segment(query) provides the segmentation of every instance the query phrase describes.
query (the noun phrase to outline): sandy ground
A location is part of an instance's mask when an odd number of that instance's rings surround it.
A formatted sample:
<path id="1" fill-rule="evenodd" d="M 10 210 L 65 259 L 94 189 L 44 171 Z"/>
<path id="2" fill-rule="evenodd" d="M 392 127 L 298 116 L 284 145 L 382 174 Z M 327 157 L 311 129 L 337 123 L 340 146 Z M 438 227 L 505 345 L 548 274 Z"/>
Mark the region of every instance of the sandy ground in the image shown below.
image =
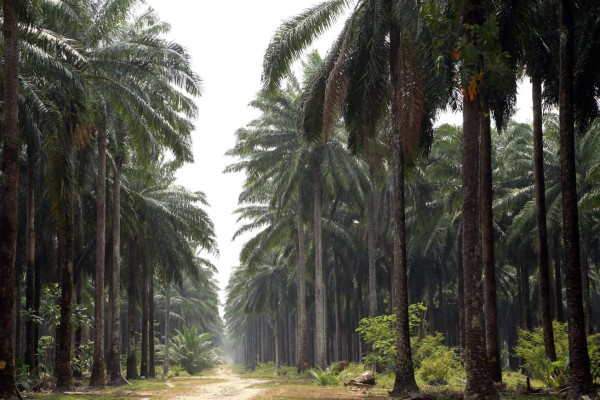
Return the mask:
<path id="1" fill-rule="evenodd" d="M 264 389 L 254 388 L 248 387 L 253 385 L 268 382 L 264 380 L 240 378 L 242 377 L 226 367 L 214 371 L 214 375 L 205 377 L 223 380 L 217 383 L 205 384 L 198 386 L 198 391 L 187 395 L 174 397 L 175 400 L 203 400 L 218 399 L 222 398 L 230 400 L 250 400 L 264 392 Z"/>

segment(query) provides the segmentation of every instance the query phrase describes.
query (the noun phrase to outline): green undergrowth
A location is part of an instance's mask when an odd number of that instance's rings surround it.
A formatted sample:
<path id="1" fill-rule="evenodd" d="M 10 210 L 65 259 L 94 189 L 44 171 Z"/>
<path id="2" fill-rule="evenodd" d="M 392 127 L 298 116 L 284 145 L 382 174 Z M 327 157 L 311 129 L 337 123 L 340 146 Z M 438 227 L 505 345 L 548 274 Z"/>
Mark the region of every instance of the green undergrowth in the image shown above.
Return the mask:
<path id="1" fill-rule="evenodd" d="M 154 400 L 170 399 L 182 395 L 190 394 L 197 390 L 200 385 L 210 384 L 219 382 L 222 380 L 216 379 L 188 376 L 175 378 L 171 380 L 156 379 L 134 380 L 128 384 L 116 387 L 107 386 L 106 388 L 99 390 L 87 387 L 78 387 L 64 393 L 52 392 L 43 392 L 39 393 L 25 392 L 26 398 L 34 399 L 55 400 L 90 400 L 94 399 L 107 400 L 111 400 L 131 398 L 150 398 Z"/>

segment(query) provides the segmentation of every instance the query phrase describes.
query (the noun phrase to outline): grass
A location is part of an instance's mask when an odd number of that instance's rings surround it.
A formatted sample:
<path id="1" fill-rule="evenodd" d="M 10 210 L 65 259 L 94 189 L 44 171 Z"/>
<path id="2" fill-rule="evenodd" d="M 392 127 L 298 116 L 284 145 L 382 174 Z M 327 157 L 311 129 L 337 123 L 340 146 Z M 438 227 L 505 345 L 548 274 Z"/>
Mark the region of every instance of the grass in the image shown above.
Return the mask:
<path id="1" fill-rule="evenodd" d="M 132 381 L 131 384 L 117 387 L 108 387 L 101 390 L 97 390 L 85 387 L 66 393 L 24 393 L 28 398 L 48 400 L 90 400 L 94 399 L 107 400 L 114 400 L 127 398 L 136 399 L 149 398 L 155 400 L 169 399 L 176 396 L 190 394 L 197 390 L 197 386 L 220 382 L 219 379 L 192 377 L 177 377 L 169 380 L 153 379 L 149 379 Z"/>
<path id="2" fill-rule="evenodd" d="M 268 382 L 253 386 L 265 390 L 256 400 L 277 399 L 297 400 L 306 399 L 386 399 L 389 391 L 393 388 L 394 380 L 394 373 L 376 374 L 377 384 L 372 390 L 353 390 L 342 385 L 342 383 L 354 378 L 364 371 L 364 365 L 352 363 L 348 368 L 340 373 L 336 385 L 326 386 L 319 386 L 318 380 L 308 374 L 297 375 L 294 367 L 281 368 L 287 373 L 276 375 L 273 363 L 259 364 L 254 371 L 245 371 L 239 366 L 237 370 L 243 377 L 252 378 L 268 379 Z M 465 376 L 456 376 L 449 380 L 448 385 L 429 385 L 417 379 L 418 385 L 422 392 L 438 399 L 446 399 L 450 400 L 462 398 Z M 501 393 L 501 399 L 511 400 L 540 399 L 557 399 L 560 397 L 549 395 L 528 396 L 521 394 L 526 385 L 526 377 L 518 372 L 504 372 L 503 378 L 507 389 Z M 531 380 L 532 388 L 540 388 L 544 386 L 541 381 Z"/>
<path id="3" fill-rule="evenodd" d="M 376 375 L 377 385 L 373 388 L 368 390 L 356 388 L 344 387 L 343 383 L 355 378 L 365 370 L 362 364 L 350 364 L 348 368 L 337 375 L 336 385 L 320 386 L 317 381 L 309 372 L 298 375 L 294 367 L 283 367 L 277 375 L 273 363 L 260 364 L 254 371 L 247 371 L 239 366 L 229 367 L 233 373 L 241 375 L 242 379 L 260 379 L 265 381 L 250 387 L 262 389 L 262 393 L 255 399 L 260 400 L 275 399 L 298 400 L 309 399 L 330 400 L 347 399 L 365 399 L 369 400 L 386 399 L 394 384 L 394 373 Z M 102 400 L 131 399 L 147 399 L 158 400 L 169 399 L 198 392 L 198 386 L 221 382 L 221 380 L 208 377 L 182 376 L 167 380 L 157 379 L 138 380 L 129 385 L 114 388 L 110 387 L 99 391 L 83 388 L 72 394 L 59 394 L 55 393 L 39 394 L 26 393 L 28 398 L 48 400 L 79 400 L 98 399 Z M 462 397 L 464 386 L 464 377 L 458 376 L 449 380 L 447 385 L 432 386 L 420 381 L 417 382 L 422 392 L 434 398 L 444 400 L 454 400 Z M 520 394 L 526 383 L 526 378 L 518 372 L 505 372 L 503 378 L 507 389 L 501 393 L 501 399 L 512 400 L 541 399 L 559 399 L 555 396 L 545 395 L 527 396 Z M 537 388 L 544 387 L 542 382 L 531 380 L 532 387 Z M 211 370 L 202 375 L 211 375 Z"/>

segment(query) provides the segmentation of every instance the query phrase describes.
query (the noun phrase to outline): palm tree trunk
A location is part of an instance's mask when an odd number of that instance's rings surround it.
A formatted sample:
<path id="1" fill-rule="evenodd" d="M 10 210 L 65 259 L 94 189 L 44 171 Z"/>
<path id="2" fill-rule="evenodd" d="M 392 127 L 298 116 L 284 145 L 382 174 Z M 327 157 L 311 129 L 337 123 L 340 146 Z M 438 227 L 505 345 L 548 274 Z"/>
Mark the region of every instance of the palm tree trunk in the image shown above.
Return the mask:
<path id="1" fill-rule="evenodd" d="M 34 304 L 34 308 L 36 315 L 39 315 L 40 304 L 41 300 L 41 273 L 42 269 L 40 260 L 36 260 L 35 267 L 35 285 Z M 33 342 L 34 356 L 33 361 L 34 369 L 39 376 L 39 354 L 37 350 L 39 346 L 40 330 L 39 324 L 34 324 L 33 331 Z"/>
<path id="2" fill-rule="evenodd" d="M 36 274 L 35 261 L 35 178 L 34 174 L 35 166 L 35 162 L 34 147 L 29 139 L 27 147 L 27 212 L 26 229 L 27 233 L 26 256 L 27 263 L 26 278 L 26 308 L 33 316 L 37 316 L 37 310 L 35 306 L 35 292 Z M 28 366 L 30 374 L 38 375 L 35 366 L 35 359 L 36 349 L 34 346 L 34 322 L 31 317 L 26 321 L 25 328 L 26 347 L 25 352 L 25 362 Z"/>
<path id="3" fill-rule="evenodd" d="M 561 175 L 563 219 L 563 239 L 564 243 L 567 309 L 569 337 L 569 352 L 571 377 L 570 396 L 573 397 L 594 392 L 590 371 L 590 366 L 585 329 L 585 320 L 583 306 L 577 198 L 575 159 L 573 98 L 574 41 L 573 37 L 575 32 L 573 19 L 574 5 L 572 0 L 560 0 L 559 12 L 560 28 L 560 48 L 559 52 L 560 64 L 559 95 L 560 142 L 561 152 Z"/>
<path id="4" fill-rule="evenodd" d="M 170 284 L 168 278 L 165 284 L 165 298 L 166 302 L 165 309 L 165 322 L 164 345 L 164 354 L 163 375 L 166 377 L 169 370 L 169 340 L 170 342 L 169 334 L 170 312 Z"/>
<path id="5" fill-rule="evenodd" d="M 582 253 L 582 261 L 581 265 L 582 273 L 583 303 L 584 307 L 585 329 L 586 333 L 588 336 L 593 334 L 592 329 L 592 322 L 591 293 L 590 288 L 589 265 L 589 261 L 587 257 L 585 249 Z"/>
<path id="6" fill-rule="evenodd" d="M 5 310 L 0 316 L 0 363 L 3 367 L 0 371 L 0 397 L 10 398 L 17 394 L 15 378 L 15 372 L 13 338 L 13 323 L 14 319 L 13 310 L 15 298 L 15 269 L 17 230 L 17 208 L 19 161 L 18 97 L 18 74 L 19 52 L 18 21 L 12 0 L 3 0 L 3 34 L 4 38 L 3 99 L 3 130 L 2 195 L 0 207 L 0 283 L 0 309 Z"/>
<path id="7" fill-rule="evenodd" d="M 556 317 L 557 321 L 561 322 L 565 322 L 564 312 L 563 308 L 562 287 L 561 266 L 560 245 L 560 241 L 557 233 L 553 236 L 554 246 L 554 272 L 556 311 Z"/>
<path id="8" fill-rule="evenodd" d="M 493 215 L 492 206 L 493 200 L 492 163 L 492 153 L 490 113 L 486 98 L 482 95 L 483 110 L 480 121 L 481 138 L 480 142 L 481 194 L 481 224 L 482 246 L 482 258 L 484 269 L 484 284 L 486 319 L 486 344 L 490 375 L 494 382 L 502 382 L 498 336 L 496 290 L 496 281 L 493 224 Z"/>
<path id="9" fill-rule="evenodd" d="M 327 354 L 326 331 L 325 308 L 325 286 L 323 270 L 322 237 L 321 220 L 322 216 L 321 157 L 322 148 L 320 147 L 315 150 L 315 160 L 313 168 L 314 200 L 314 218 L 315 262 L 315 315 L 316 319 L 315 328 L 316 352 L 316 365 L 324 369 L 327 367 Z"/>
<path id="10" fill-rule="evenodd" d="M 467 374 L 467 382 L 465 388 L 465 398 L 497 398 L 498 396 L 489 373 L 485 336 L 485 316 L 483 312 L 482 263 L 480 251 L 481 247 L 479 197 L 479 188 L 480 178 L 479 170 L 480 98 L 479 93 L 472 100 L 466 92 L 463 98 L 463 144 L 462 167 L 462 206 L 463 228 L 463 263 L 464 285 L 465 319 L 465 363 Z M 465 23 L 481 23 L 483 16 L 477 15 L 479 11 L 473 11 L 467 15 L 472 18 L 465 17 Z M 482 6 L 479 1 L 471 1 L 472 7 Z"/>
<path id="11" fill-rule="evenodd" d="M 95 309 L 94 318 L 94 350 L 92 370 L 90 381 L 90 386 L 97 387 L 104 387 L 105 383 L 104 360 L 104 289 L 105 257 L 106 212 L 106 128 L 100 127 L 97 132 L 98 152 L 97 199 L 96 242 L 96 262 L 94 304 Z"/>
<path id="12" fill-rule="evenodd" d="M 155 365 L 155 323 L 154 325 L 155 317 L 154 287 L 154 266 L 151 266 L 150 272 L 151 271 L 149 279 L 148 314 L 148 321 L 149 325 L 148 332 L 149 347 L 148 354 L 148 378 L 156 378 Z"/>
<path id="13" fill-rule="evenodd" d="M 419 391 L 415 380 L 410 343 L 410 334 L 408 312 L 407 261 L 406 254 L 405 209 L 404 182 L 404 148 L 402 135 L 400 129 L 400 108 L 399 83 L 400 67 L 398 62 L 400 54 L 400 30 L 395 26 L 390 26 L 390 70 L 393 93 L 391 103 L 393 154 L 394 160 L 393 166 L 394 184 L 394 265 L 393 269 L 396 293 L 397 340 L 396 345 L 396 371 L 394 385 L 391 395 L 399 395 L 403 393 Z"/>
<path id="14" fill-rule="evenodd" d="M 113 202 L 112 225 L 112 274 L 111 297 L 112 301 L 110 305 L 111 319 L 109 361 L 110 359 L 110 385 L 119 385 L 124 383 L 121 371 L 120 356 L 121 352 L 120 309 L 120 183 L 121 171 L 123 160 L 121 155 L 118 155 L 115 161 L 115 167 L 113 179 Z"/>
<path id="15" fill-rule="evenodd" d="M 281 348 L 280 325 L 280 319 L 278 313 L 276 313 L 273 325 L 273 331 L 275 351 L 274 357 L 275 359 L 275 373 L 279 375 L 281 368 Z"/>
<path id="16" fill-rule="evenodd" d="M 73 299 L 73 269 L 74 247 L 74 228 L 75 194 L 74 180 L 75 174 L 75 137 L 75 127 L 69 115 L 66 118 L 64 148 L 62 152 L 65 174 L 62 178 L 65 189 L 62 198 L 60 222 L 59 231 L 60 238 L 58 242 L 60 247 L 61 281 L 61 302 L 60 323 L 57 336 L 56 369 L 57 389 L 62 390 L 70 389 L 73 384 L 73 378 L 71 364 L 72 319 Z"/>
<path id="17" fill-rule="evenodd" d="M 334 306 L 335 332 L 335 360 L 339 361 L 343 360 L 341 352 L 342 345 L 341 340 L 341 329 L 339 307 L 339 300 L 338 277 L 338 260 L 336 257 L 333 264 L 333 266 Z"/>
<path id="18" fill-rule="evenodd" d="M 531 81 L 532 85 L 533 117 L 533 141 L 536 207 L 538 260 L 541 319 L 543 331 L 545 353 L 550 360 L 556 361 L 556 352 L 554 344 L 554 336 L 552 323 L 550 279 L 548 249 L 548 244 L 546 220 L 545 188 L 544 173 L 542 116 L 541 81 L 539 77 L 532 77 Z"/>
<path id="19" fill-rule="evenodd" d="M 369 305 L 369 317 L 375 317 L 377 313 L 377 303 L 376 280 L 375 249 L 375 188 L 373 167 L 370 167 L 371 188 L 368 194 L 367 204 L 368 246 L 368 275 Z"/>
<path id="20" fill-rule="evenodd" d="M 83 348 L 82 349 L 83 326 L 82 324 L 79 324 L 75 331 L 75 347 L 74 351 L 75 357 L 81 360 Z M 76 291 L 75 304 L 80 306 L 83 302 L 83 280 L 84 278 L 83 273 L 80 269 L 75 279 L 76 283 Z M 83 376 L 83 372 L 82 368 L 78 368 L 73 371 L 73 376 L 77 378 L 81 378 Z"/>
<path id="21" fill-rule="evenodd" d="M 130 244 L 129 271 L 128 294 L 128 343 L 127 366 L 126 375 L 127 379 L 138 379 L 139 377 L 137 372 L 136 357 L 136 297 L 138 263 L 137 256 L 137 238 L 134 237 Z"/>
<path id="22" fill-rule="evenodd" d="M 465 312 L 464 289 L 463 246 L 462 221 L 459 226 L 457 249 L 457 296 L 459 320 L 459 338 L 461 355 L 464 355 L 465 351 Z"/>
<path id="23" fill-rule="evenodd" d="M 298 348 L 297 352 L 298 356 L 297 368 L 298 374 L 307 369 L 309 365 L 308 356 L 308 329 L 307 322 L 306 299 L 306 260 L 304 236 L 304 225 L 299 217 L 297 224 L 298 247 L 297 289 L 298 325 L 298 335 L 297 344 Z"/>
<path id="24" fill-rule="evenodd" d="M 142 299 L 142 325 L 141 330 L 142 334 L 141 341 L 141 356 L 140 375 L 146 379 L 148 376 L 148 345 L 149 309 L 149 270 L 146 264 L 144 262 L 143 267 Z"/>
<path id="25" fill-rule="evenodd" d="M 531 309 L 530 292 L 529 279 L 528 264 L 525 262 L 521 262 L 519 267 L 520 279 L 521 290 L 520 290 L 522 313 L 521 317 L 522 321 L 522 328 L 529 330 L 533 329 L 532 328 L 532 322 Z"/>

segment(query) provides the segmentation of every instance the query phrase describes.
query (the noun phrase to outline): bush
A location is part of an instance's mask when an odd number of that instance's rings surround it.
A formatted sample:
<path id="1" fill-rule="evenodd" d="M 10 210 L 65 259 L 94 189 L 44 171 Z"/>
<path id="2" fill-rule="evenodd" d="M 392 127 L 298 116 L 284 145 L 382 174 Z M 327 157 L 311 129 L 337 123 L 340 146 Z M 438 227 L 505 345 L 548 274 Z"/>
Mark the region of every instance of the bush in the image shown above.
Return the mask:
<path id="1" fill-rule="evenodd" d="M 451 377 L 456 376 L 464 376 L 464 367 L 461 359 L 455 351 L 444 344 L 445 339 L 442 333 L 437 333 L 434 335 L 427 335 L 420 339 L 414 338 L 411 344 L 413 351 L 413 361 L 417 376 L 424 382 L 432 385 L 448 383 Z"/>
<path id="2" fill-rule="evenodd" d="M 464 369 L 461 360 L 454 350 L 442 344 L 438 347 L 434 349 L 424 358 L 420 361 L 420 365 L 417 371 L 417 376 L 426 383 L 433 385 L 448 384 L 449 380 L 454 376 L 460 375 L 464 375 Z"/>
<path id="3" fill-rule="evenodd" d="M 177 335 L 172 339 L 173 355 L 173 360 L 191 375 L 196 374 L 205 369 L 212 368 L 222 364 L 222 359 L 217 353 L 218 349 L 212 348 L 211 334 L 207 333 L 198 334 L 198 329 L 195 325 L 190 328 L 185 327 L 183 332 L 177 331 Z"/>
<path id="4" fill-rule="evenodd" d="M 309 372 L 314 378 L 319 385 L 323 386 L 340 385 L 341 381 L 335 371 L 330 368 L 323 370 L 319 367 L 309 370 Z"/>
<path id="5" fill-rule="evenodd" d="M 393 370 L 396 354 L 396 314 L 389 315 L 383 315 L 371 318 L 364 318 L 359 322 L 359 326 L 356 330 L 362 337 L 365 343 L 370 346 L 371 352 L 363 358 L 364 363 L 370 368 L 375 369 L 381 368 L 384 370 Z M 409 305 L 409 325 L 411 332 L 418 332 L 419 326 L 421 322 L 421 316 L 427 308 L 420 303 Z"/>
<path id="6" fill-rule="evenodd" d="M 556 368 L 565 367 L 568 363 L 566 362 L 568 355 L 568 337 L 567 324 L 554 321 L 553 325 L 555 344 L 558 362 L 554 365 L 546 356 L 544 348 L 543 331 L 541 327 L 537 327 L 532 330 L 520 329 L 517 345 L 515 348 L 515 355 L 523 360 L 522 367 L 526 369 L 531 377 L 542 381 L 548 386 L 559 386 L 561 380 L 558 375 L 554 373 Z"/>
<path id="7" fill-rule="evenodd" d="M 523 360 L 522 366 L 527 370 L 531 377 L 541 380 L 548 386 L 558 387 L 567 384 L 570 378 L 569 369 L 568 338 L 568 328 L 567 324 L 554 321 L 553 325 L 555 346 L 557 355 L 557 362 L 552 362 L 546 356 L 544 348 L 543 331 L 541 327 L 534 328 L 533 330 L 519 330 L 519 336 L 518 343 L 515 349 L 515 355 L 519 357 Z M 588 337 L 588 349 L 591 363 L 592 377 L 595 380 L 600 380 L 600 334 L 596 334 Z"/>
<path id="8" fill-rule="evenodd" d="M 600 332 L 599 334 L 591 335 L 588 339 L 588 349 L 590 356 L 591 370 L 592 378 L 595 383 L 600 384 Z"/>

